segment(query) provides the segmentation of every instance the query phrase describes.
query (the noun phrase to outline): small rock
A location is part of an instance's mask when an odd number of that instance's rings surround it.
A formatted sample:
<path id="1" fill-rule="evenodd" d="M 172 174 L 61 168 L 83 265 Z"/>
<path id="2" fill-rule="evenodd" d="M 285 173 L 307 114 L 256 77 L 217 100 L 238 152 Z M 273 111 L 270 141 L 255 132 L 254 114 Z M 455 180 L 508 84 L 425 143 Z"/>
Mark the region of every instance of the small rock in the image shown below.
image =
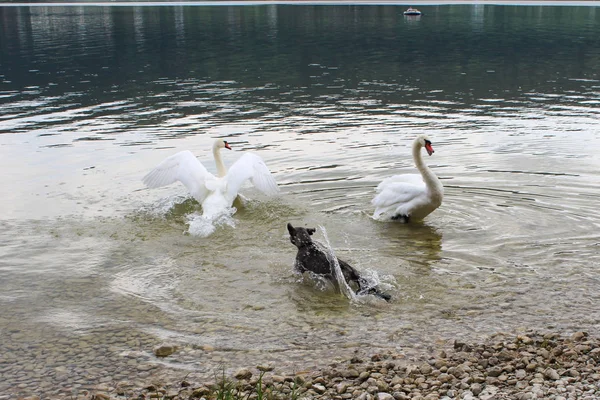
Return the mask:
<path id="1" fill-rule="evenodd" d="M 346 392 L 347 388 L 350 386 L 349 383 L 345 382 L 341 382 L 335 386 L 336 391 L 338 394 L 342 394 Z"/>
<path id="2" fill-rule="evenodd" d="M 239 369 L 234 376 L 236 379 L 241 380 L 246 380 L 251 378 L 252 377 L 252 373 L 249 369 L 245 368 L 241 368 L 243 369 Z"/>
<path id="3" fill-rule="evenodd" d="M 574 350 L 580 353 L 586 353 L 590 352 L 591 348 L 589 345 L 583 344 L 581 345 L 577 345 Z"/>
<path id="4" fill-rule="evenodd" d="M 509 361 L 513 359 L 514 359 L 514 357 L 511 352 L 506 349 L 502 349 L 498 354 L 497 356 L 500 360 Z"/>
<path id="5" fill-rule="evenodd" d="M 421 366 L 420 369 L 421 374 L 426 375 L 427 375 L 431 374 L 432 370 L 432 368 L 430 365 L 426 364 L 425 364 Z"/>
<path id="6" fill-rule="evenodd" d="M 387 392 L 389 389 L 389 385 L 385 382 L 381 380 L 376 381 L 376 385 L 377 389 L 381 392 Z"/>
<path id="7" fill-rule="evenodd" d="M 515 375 L 517 379 L 524 379 L 526 376 L 526 371 L 522 369 L 519 369 L 515 371 Z"/>
<path id="8" fill-rule="evenodd" d="M 206 387 L 202 386 L 193 391 L 191 397 L 194 398 L 201 398 L 201 397 L 210 393 L 210 389 Z"/>
<path id="9" fill-rule="evenodd" d="M 268 364 L 264 365 L 259 365 L 256 367 L 259 371 L 264 372 L 269 372 L 274 370 L 274 368 L 272 365 Z"/>
<path id="10" fill-rule="evenodd" d="M 519 335 L 518 337 L 517 335 L 517 340 L 521 342 L 526 345 L 530 345 L 533 344 L 533 338 L 532 340 L 529 336 L 523 335 Z"/>
<path id="11" fill-rule="evenodd" d="M 547 368 L 543 373 L 545 378 L 552 380 L 556 380 L 560 379 L 560 376 L 556 370 L 551 368 Z"/>
<path id="12" fill-rule="evenodd" d="M 449 372 L 457 378 L 462 379 L 462 378 L 465 373 L 465 371 L 463 367 L 459 365 L 460 366 L 455 367 L 453 371 L 451 373 L 449 368 L 448 374 Z"/>
<path id="13" fill-rule="evenodd" d="M 368 379 L 370 376 L 370 372 L 366 371 L 362 371 L 364 372 L 361 372 L 358 378 L 360 381 L 364 381 Z"/>
<path id="14" fill-rule="evenodd" d="M 312 388 L 316 393 L 321 394 L 325 393 L 326 389 L 324 385 L 320 384 L 315 384 L 311 386 L 313 387 Z"/>
<path id="15" fill-rule="evenodd" d="M 394 398 L 393 396 L 387 393 L 381 392 L 380 392 L 376 394 L 375 398 L 378 400 L 393 400 Z"/>
<path id="16" fill-rule="evenodd" d="M 535 395 L 532 393 L 527 392 L 523 392 L 516 395 L 515 400 L 531 400 L 535 398 Z"/>
<path id="17" fill-rule="evenodd" d="M 357 378 L 361 375 L 360 374 L 357 370 L 353 369 L 348 369 L 342 372 L 342 376 L 346 378 L 350 378 L 352 379 Z"/>
<path id="18" fill-rule="evenodd" d="M 172 354 L 176 351 L 177 351 L 177 346 L 171 345 L 160 345 L 154 349 L 154 354 L 158 357 L 166 357 Z"/>
<path id="19" fill-rule="evenodd" d="M 538 366 L 536 363 L 530 363 L 525 367 L 526 371 L 532 372 L 536 370 Z"/>
<path id="20" fill-rule="evenodd" d="M 459 340 L 455 340 L 454 343 L 454 349 L 459 351 L 467 344 L 464 342 Z"/>
<path id="21" fill-rule="evenodd" d="M 571 340 L 576 341 L 580 341 L 584 339 L 588 336 L 587 332 L 586 332 L 578 331 L 580 332 L 576 332 L 571 336 Z"/>
<path id="22" fill-rule="evenodd" d="M 543 348 L 542 348 L 538 350 L 537 354 L 546 359 L 550 357 L 550 353 L 547 349 Z"/>
<path id="23" fill-rule="evenodd" d="M 294 382 L 298 385 L 303 385 L 306 381 L 305 377 L 302 375 L 296 375 L 294 378 Z"/>
<path id="24" fill-rule="evenodd" d="M 468 391 L 463 392 L 461 396 L 462 399 L 465 400 L 476 400 L 476 398 L 474 397 L 472 392 L 467 390 Z"/>
<path id="25" fill-rule="evenodd" d="M 496 394 L 499 390 L 499 388 L 495 386 L 489 385 L 482 392 L 479 396 L 479 400 L 492 400 L 497 399 Z"/>

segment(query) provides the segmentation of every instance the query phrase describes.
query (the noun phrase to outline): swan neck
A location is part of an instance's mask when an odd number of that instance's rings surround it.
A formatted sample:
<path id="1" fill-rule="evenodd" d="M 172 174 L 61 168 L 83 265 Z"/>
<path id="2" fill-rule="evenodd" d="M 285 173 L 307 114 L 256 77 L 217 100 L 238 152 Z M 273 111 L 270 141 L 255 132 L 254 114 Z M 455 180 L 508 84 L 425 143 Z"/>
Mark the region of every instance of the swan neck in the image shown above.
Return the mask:
<path id="1" fill-rule="evenodd" d="M 424 182 L 428 188 L 433 194 L 441 192 L 441 184 L 439 180 L 435 174 L 425 163 L 423 159 L 421 150 L 423 146 L 419 142 L 415 141 L 413 145 L 413 157 L 416 167 L 420 172 Z"/>
<path id="2" fill-rule="evenodd" d="M 414 161 L 417 168 L 423 175 L 424 171 L 429 171 L 429 169 L 422 159 L 422 152 L 421 154 L 422 145 L 417 141 L 416 140 L 413 144 L 412 152 Z"/>
<path id="3" fill-rule="evenodd" d="M 223 177 L 227 174 L 227 170 L 222 159 L 221 155 L 220 150 L 217 146 L 213 146 L 213 154 L 216 166 L 217 172 L 217 176 L 219 177 Z"/>

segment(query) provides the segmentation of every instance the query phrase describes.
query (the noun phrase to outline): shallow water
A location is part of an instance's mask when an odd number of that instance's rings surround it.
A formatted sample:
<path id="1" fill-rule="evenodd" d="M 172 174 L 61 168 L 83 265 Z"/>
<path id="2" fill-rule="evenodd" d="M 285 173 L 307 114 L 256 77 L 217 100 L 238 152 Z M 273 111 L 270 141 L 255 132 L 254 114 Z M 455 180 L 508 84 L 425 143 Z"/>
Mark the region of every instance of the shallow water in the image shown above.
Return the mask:
<path id="1" fill-rule="evenodd" d="M 600 180 L 600 75 L 600 14 L 597 7 L 423 6 L 421 19 L 407 19 L 396 6 L 263 6 L 0 7 L 0 170 L 0 272 L 0 371 L 6 378 L 0 385 L 3 396 L 32 393 L 74 393 L 96 384 L 150 379 L 153 372 L 167 368 L 177 376 L 212 375 L 221 369 L 267 362 L 301 371 L 334 358 L 392 348 L 406 351 L 456 338 L 527 329 L 599 332 L 600 212 L 597 199 Z M 267 198 L 249 187 L 242 192 L 248 199 L 208 237 L 198 237 L 193 220 L 202 210 L 180 184 L 148 191 L 140 179 L 166 156 L 188 148 L 214 173 L 210 148 L 215 137 L 227 137 L 234 150 L 222 152 L 228 165 L 246 151 L 254 151 L 266 161 L 282 189 L 279 198 Z M 409 149 L 414 136 L 427 132 L 437 152 L 426 160 L 445 185 L 444 204 L 421 224 L 382 223 L 370 219 L 375 185 L 389 175 L 414 171 Z M 393 298 L 391 303 L 365 297 L 352 301 L 292 272 L 295 250 L 288 237 L 286 223 L 324 228 L 336 255 L 374 277 Z M 160 361 L 152 355 L 152 347 L 164 340 L 179 343 L 181 351 Z"/>

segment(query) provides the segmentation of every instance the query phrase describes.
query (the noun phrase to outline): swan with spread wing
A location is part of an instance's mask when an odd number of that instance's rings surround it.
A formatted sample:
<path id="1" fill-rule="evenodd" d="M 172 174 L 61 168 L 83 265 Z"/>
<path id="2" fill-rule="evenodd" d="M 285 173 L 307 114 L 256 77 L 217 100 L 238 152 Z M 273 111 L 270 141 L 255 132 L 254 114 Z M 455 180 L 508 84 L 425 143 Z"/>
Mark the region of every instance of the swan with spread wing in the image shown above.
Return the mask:
<path id="1" fill-rule="evenodd" d="M 252 153 L 245 153 L 227 170 L 221 157 L 220 151 L 224 148 L 231 149 L 227 141 L 218 138 L 213 145 L 213 154 L 217 171 L 217 177 L 210 173 L 190 151 L 181 151 L 167 158 L 143 178 L 144 184 L 150 188 L 156 188 L 168 185 L 178 181 L 182 183 L 196 200 L 202 204 L 203 217 L 212 218 L 222 213 L 231 207 L 242 185 L 248 180 L 258 189 L 267 195 L 276 195 L 279 191 L 278 186 L 270 171 L 260 156 Z"/>

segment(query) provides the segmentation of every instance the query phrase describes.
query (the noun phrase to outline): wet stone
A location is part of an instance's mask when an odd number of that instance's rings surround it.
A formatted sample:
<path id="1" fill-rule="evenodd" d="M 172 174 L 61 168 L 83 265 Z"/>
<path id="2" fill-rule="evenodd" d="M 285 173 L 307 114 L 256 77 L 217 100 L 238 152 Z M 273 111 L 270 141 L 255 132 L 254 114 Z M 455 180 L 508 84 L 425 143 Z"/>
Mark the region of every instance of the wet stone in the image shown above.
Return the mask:
<path id="1" fill-rule="evenodd" d="M 154 349 L 154 354 L 158 357 L 166 357 L 170 355 L 171 355 L 177 351 L 177 346 L 173 345 L 170 345 L 165 344 L 155 347 Z"/>
<path id="2" fill-rule="evenodd" d="M 137 366 L 137 370 L 140 371 L 148 371 L 154 368 L 154 366 L 149 364 L 140 364 Z"/>

